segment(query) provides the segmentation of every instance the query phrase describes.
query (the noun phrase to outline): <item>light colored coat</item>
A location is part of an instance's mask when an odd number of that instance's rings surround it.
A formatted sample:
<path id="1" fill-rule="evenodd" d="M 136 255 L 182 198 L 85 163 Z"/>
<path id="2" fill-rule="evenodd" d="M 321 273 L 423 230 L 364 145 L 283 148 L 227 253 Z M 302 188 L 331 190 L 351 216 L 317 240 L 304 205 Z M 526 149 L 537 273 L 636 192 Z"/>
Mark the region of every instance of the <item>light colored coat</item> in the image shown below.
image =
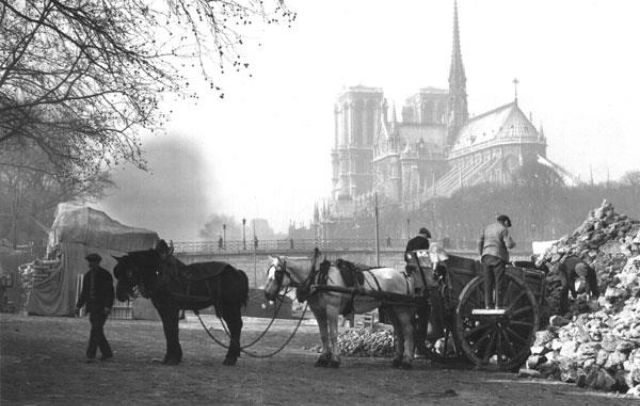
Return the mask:
<path id="1" fill-rule="evenodd" d="M 480 238 L 479 247 L 481 257 L 485 255 L 492 255 L 500 258 L 506 262 L 509 262 L 509 254 L 508 249 L 515 248 L 515 243 L 509 234 L 507 226 L 506 228 L 502 223 L 497 222 L 487 226 L 484 230 Z"/>

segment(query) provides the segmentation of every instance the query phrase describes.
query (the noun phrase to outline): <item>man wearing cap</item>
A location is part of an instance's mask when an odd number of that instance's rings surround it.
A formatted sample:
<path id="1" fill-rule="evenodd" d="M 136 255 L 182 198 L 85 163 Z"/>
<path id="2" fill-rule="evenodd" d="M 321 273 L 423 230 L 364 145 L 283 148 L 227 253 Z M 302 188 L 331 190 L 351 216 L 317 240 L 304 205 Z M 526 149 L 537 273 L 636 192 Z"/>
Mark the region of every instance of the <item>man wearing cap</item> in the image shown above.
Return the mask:
<path id="1" fill-rule="evenodd" d="M 427 228 L 421 227 L 419 231 L 418 235 L 408 241 L 405 251 L 405 253 L 412 251 L 419 250 L 428 250 L 430 245 L 429 240 L 431 237 L 431 235 Z"/>
<path id="2" fill-rule="evenodd" d="M 508 216 L 504 215 L 498 215 L 496 223 L 491 224 L 484 229 L 479 241 L 479 250 L 484 270 L 485 284 L 484 283 L 485 308 L 489 309 L 494 286 L 498 292 L 499 290 L 500 282 L 505 271 L 505 267 L 509 260 L 509 254 L 508 249 L 515 247 L 515 243 L 509 234 L 508 228 L 511 228 L 511 222 Z M 496 298 L 495 308 L 498 309 L 500 304 L 498 294 Z"/>
<path id="3" fill-rule="evenodd" d="M 102 355 L 100 360 L 107 360 L 113 357 L 113 353 L 105 336 L 103 329 L 104 325 L 113 305 L 114 299 L 113 279 L 110 273 L 99 266 L 101 258 L 98 254 L 92 253 L 85 257 L 89 264 L 90 270 L 84 274 L 81 293 L 76 308 L 76 314 L 79 314 L 80 309 L 85 306 L 88 313 L 91 326 L 90 338 L 86 352 L 87 362 L 93 362 L 95 359 L 98 346 Z"/>
<path id="4" fill-rule="evenodd" d="M 432 333 L 430 339 L 437 339 L 443 335 L 442 328 L 443 323 L 440 319 L 442 314 L 441 298 L 439 292 L 435 286 L 426 286 L 431 306 L 417 306 L 416 311 L 415 334 L 416 356 L 421 357 L 428 353 L 425 345 L 430 317 L 432 322 Z M 405 251 L 405 261 L 409 261 L 408 253 L 418 250 L 428 250 L 430 246 L 430 242 L 431 234 L 427 228 L 423 227 L 419 229 L 418 235 L 408 241 Z M 417 270 L 412 269 L 408 272 L 416 272 Z"/>

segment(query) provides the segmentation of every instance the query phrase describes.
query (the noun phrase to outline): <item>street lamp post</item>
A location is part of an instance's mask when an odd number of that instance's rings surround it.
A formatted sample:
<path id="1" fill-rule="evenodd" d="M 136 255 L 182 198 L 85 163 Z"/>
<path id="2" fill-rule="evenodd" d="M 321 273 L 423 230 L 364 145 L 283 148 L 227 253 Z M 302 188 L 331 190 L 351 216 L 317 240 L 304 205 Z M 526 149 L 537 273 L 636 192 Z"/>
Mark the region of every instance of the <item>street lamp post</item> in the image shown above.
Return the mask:
<path id="1" fill-rule="evenodd" d="M 246 250 L 246 236 L 245 232 L 246 218 L 244 218 L 242 219 L 243 231 L 243 250 Z"/>
<path id="2" fill-rule="evenodd" d="M 223 224 L 222 229 L 223 227 L 223 246 L 226 251 L 226 224 Z"/>
<path id="3" fill-rule="evenodd" d="M 253 254 L 254 260 L 254 287 L 257 287 L 257 241 L 255 223 L 255 217 L 252 221 L 253 227 L 253 244 L 254 248 L 253 250 L 254 256 Z"/>

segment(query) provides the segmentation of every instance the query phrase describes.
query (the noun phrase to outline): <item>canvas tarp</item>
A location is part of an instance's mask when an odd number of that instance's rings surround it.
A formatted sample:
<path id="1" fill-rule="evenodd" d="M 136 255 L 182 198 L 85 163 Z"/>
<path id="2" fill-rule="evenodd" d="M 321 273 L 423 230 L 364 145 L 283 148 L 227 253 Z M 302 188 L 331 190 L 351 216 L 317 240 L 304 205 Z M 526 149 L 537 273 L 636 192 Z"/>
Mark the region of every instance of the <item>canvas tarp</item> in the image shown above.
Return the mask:
<path id="1" fill-rule="evenodd" d="M 153 248 L 158 240 L 158 236 L 156 232 L 124 225 L 112 219 L 104 212 L 85 206 L 63 203 L 58 206 L 55 219 L 50 231 L 48 251 L 52 255 L 59 253 L 60 263 L 56 266 L 52 266 L 50 272 L 43 278 L 34 281 L 27 304 L 27 311 L 31 314 L 54 316 L 64 316 L 73 314 L 77 297 L 79 276 L 89 270 L 85 257 L 90 253 L 98 253 L 102 258 L 101 266 L 111 273 L 117 261 L 111 256 L 120 256 L 128 252 Z"/>
<path id="2" fill-rule="evenodd" d="M 105 213 L 87 206 L 82 206 L 71 203 L 60 203 L 57 209 L 55 218 L 49 234 L 48 249 L 49 253 L 59 242 L 70 243 L 79 243 L 89 247 L 104 248 L 117 251 L 124 252 L 148 249 L 153 246 L 158 239 L 157 233 L 145 229 L 126 226 L 112 219 Z"/>

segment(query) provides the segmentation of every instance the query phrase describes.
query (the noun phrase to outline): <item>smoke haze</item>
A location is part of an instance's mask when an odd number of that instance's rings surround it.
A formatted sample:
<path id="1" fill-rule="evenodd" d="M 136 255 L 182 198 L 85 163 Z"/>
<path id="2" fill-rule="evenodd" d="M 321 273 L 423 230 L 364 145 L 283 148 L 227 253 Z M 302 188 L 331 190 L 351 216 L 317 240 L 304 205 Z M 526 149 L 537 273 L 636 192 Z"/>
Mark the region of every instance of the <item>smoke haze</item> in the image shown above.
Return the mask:
<path id="1" fill-rule="evenodd" d="M 115 219 L 128 225 L 146 228 L 158 232 L 161 238 L 177 240 L 199 240 L 199 231 L 205 224 L 208 216 L 217 210 L 211 191 L 218 189 L 213 169 L 209 167 L 200 149 L 189 140 L 170 134 L 155 137 L 145 144 L 145 157 L 148 163 L 148 172 L 130 167 L 113 171 L 113 179 L 117 186 L 97 205 Z"/>

